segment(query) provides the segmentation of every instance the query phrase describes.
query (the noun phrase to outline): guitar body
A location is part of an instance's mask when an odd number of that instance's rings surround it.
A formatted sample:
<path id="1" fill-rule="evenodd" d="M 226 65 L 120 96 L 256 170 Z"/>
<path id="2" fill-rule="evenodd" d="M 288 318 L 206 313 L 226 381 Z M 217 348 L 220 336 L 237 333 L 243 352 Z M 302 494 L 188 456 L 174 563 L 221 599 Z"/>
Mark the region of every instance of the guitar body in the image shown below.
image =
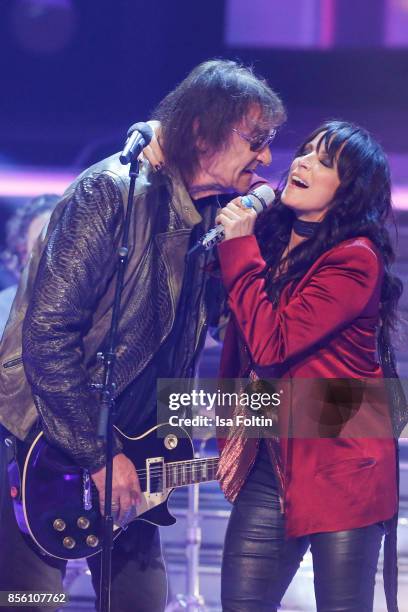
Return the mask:
<path id="1" fill-rule="evenodd" d="M 21 530 L 30 535 L 42 551 L 54 557 L 64 559 L 76 559 L 90 556 L 100 552 L 102 545 L 102 522 L 97 491 L 88 472 L 72 463 L 67 455 L 46 442 L 44 435 L 40 433 L 24 458 L 20 458 L 14 474 L 10 473 L 11 484 L 16 481 L 18 470 L 22 476 L 21 493 L 14 500 L 15 514 Z M 142 503 L 137 506 L 137 514 L 133 520 L 144 520 L 161 526 L 174 524 L 176 520 L 168 510 L 167 501 L 172 489 L 166 486 L 166 464 L 170 464 L 169 470 L 174 463 L 193 459 L 193 445 L 184 429 L 163 424 L 155 427 L 138 437 L 131 438 L 116 430 L 123 445 L 123 452 L 134 464 L 138 473 L 142 494 Z M 115 525 L 114 538 L 124 530 Z"/>

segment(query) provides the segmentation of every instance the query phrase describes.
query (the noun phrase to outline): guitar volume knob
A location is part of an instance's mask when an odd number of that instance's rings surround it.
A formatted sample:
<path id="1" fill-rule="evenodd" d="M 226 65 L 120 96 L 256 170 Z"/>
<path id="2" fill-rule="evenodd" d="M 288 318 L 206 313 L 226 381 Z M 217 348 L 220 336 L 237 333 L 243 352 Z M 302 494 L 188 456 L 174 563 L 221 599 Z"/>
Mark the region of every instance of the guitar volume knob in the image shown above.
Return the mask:
<path id="1" fill-rule="evenodd" d="M 165 449 L 172 450 L 176 448 L 178 444 L 178 440 L 175 434 L 169 434 L 165 437 L 164 442 Z"/>
<path id="2" fill-rule="evenodd" d="M 90 525 L 90 520 L 87 518 L 83 516 L 82 516 L 78 518 L 77 522 L 77 526 L 81 529 L 88 529 Z"/>
<path id="3" fill-rule="evenodd" d="M 68 549 L 72 549 L 74 548 L 76 544 L 75 539 L 69 536 L 68 536 L 63 539 L 63 546 Z"/>
<path id="4" fill-rule="evenodd" d="M 86 544 L 90 547 L 94 548 L 98 546 L 99 542 L 99 538 L 96 536 L 92 534 L 86 537 Z"/>
<path id="5" fill-rule="evenodd" d="M 55 530 L 60 532 L 65 530 L 66 526 L 66 524 L 64 520 L 60 518 L 56 518 L 53 523 L 53 527 Z"/>

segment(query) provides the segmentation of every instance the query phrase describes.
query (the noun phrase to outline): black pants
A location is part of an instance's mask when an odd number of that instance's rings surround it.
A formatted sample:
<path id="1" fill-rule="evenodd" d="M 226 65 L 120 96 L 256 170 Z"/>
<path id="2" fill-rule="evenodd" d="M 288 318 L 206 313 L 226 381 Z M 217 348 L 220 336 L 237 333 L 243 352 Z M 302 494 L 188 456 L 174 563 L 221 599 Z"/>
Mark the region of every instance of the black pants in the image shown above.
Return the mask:
<path id="1" fill-rule="evenodd" d="M 372 612 L 376 571 L 383 533 L 382 523 L 348 531 L 315 534 L 298 538 L 284 539 L 284 521 L 280 508 L 273 471 L 265 446 L 261 443 L 261 448 L 254 466 L 233 507 L 226 534 L 222 570 L 222 603 L 224 612 L 272 612 L 276 611 L 310 544 L 313 558 L 314 582 L 317 612 Z"/>
<path id="2" fill-rule="evenodd" d="M 161 551 L 158 527 L 136 520 L 116 541 L 112 557 L 112 575 L 111 608 L 112 612 L 162 612 L 165 608 L 167 593 L 167 583 L 165 569 Z M 0 441 L 0 488 L 1 494 L 0 519 L 0 591 L 36 591 L 56 593 L 64 592 L 62 581 L 65 573 L 66 562 L 41 555 L 31 545 L 29 540 L 19 531 L 14 514 L 8 484 L 4 443 Z M 94 590 L 99 594 L 100 554 L 88 558 L 88 565 L 91 571 Z M 51 607 L 23 607 L 26 612 L 53 612 Z M 15 607 L 5 608 L 0 610 L 16 611 Z"/>

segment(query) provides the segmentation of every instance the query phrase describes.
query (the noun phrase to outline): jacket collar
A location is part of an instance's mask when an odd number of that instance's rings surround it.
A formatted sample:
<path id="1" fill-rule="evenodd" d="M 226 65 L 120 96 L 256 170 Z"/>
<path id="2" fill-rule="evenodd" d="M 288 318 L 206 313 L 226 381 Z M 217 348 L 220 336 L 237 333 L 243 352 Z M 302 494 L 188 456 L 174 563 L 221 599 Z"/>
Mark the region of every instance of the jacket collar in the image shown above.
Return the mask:
<path id="1" fill-rule="evenodd" d="M 172 184 L 172 203 L 174 208 L 184 223 L 186 227 L 191 228 L 198 224 L 202 221 L 202 217 L 195 206 L 179 173 L 173 172 L 168 174 Z"/>

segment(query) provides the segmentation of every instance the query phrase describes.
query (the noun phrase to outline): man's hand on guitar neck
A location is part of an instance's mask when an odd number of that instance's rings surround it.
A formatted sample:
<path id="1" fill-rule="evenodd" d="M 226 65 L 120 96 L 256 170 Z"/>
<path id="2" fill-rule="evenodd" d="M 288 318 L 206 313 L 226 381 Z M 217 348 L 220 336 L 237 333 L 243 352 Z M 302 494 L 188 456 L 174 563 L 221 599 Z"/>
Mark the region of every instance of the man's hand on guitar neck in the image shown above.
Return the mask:
<path id="1" fill-rule="evenodd" d="M 138 476 L 135 468 L 133 462 L 122 453 L 113 457 L 112 507 L 112 515 L 117 523 L 123 526 L 135 515 L 135 506 L 141 502 L 141 491 Z M 104 467 L 92 474 L 92 478 L 97 488 L 99 495 L 101 513 L 104 514 L 106 468 Z"/>

